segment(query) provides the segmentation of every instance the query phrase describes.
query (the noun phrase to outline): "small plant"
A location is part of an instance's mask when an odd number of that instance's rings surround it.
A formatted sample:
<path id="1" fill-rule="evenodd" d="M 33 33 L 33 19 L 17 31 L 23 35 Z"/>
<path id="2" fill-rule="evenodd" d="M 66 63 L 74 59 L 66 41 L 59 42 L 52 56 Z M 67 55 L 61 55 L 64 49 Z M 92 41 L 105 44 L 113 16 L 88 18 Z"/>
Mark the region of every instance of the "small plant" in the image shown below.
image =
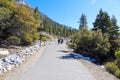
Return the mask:
<path id="1" fill-rule="evenodd" d="M 117 67 L 117 63 L 113 62 L 109 62 L 105 64 L 106 69 L 113 74 L 115 74 L 115 72 L 119 70 L 118 65 Z"/>
<path id="2" fill-rule="evenodd" d="M 120 70 L 118 70 L 113 74 L 117 77 L 120 78 Z"/>
<path id="3" fill-rule="evenodd" d="M 119 69 L 120 67 L 120 49 L 119 49 L 115 51 L 116 62 L 117 62 Z"/>
<path id="4" fill-rule="evenodd" d="M 20 44 L 21 42 L 20 38 L 12 36 L 8 38 L 2 42 L 4 44 L 9 46 L 10 45 L 15 45 L 15 46 Z"/>
<path id="5" fill-rule="evenodd" d="M 120 49 L 119 49 L 115 51 L 115 56 L 119 61 L 120 59 Z"/>

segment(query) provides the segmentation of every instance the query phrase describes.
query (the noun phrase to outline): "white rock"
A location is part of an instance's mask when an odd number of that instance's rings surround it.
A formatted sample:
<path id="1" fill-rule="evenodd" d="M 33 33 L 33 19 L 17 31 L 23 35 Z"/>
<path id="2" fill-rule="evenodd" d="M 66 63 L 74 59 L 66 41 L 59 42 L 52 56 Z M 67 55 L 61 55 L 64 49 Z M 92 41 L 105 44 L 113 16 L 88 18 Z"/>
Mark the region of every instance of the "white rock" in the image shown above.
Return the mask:
<path id="1" fill-rule="evenodd" d="M 104 68 L 105 68 L 103 65 L 99 67 Z"/>
<path id="2" fill-rule="evenodd" d="M 13 65 L 10 65 L 6 66 L 7 70 L 9 70 L 9 71 L 13 69 L 15 67 Z"/>
<path id="3" fill-rule="evenodd" d="M 3 73 L 3 68 L 0 64 L 0 74 Z"/>
<path id="4" fill-rule="evenodd" d="M 9 55 L 9 51 L 7 50 L 0 50 L 0 55 Z"/>

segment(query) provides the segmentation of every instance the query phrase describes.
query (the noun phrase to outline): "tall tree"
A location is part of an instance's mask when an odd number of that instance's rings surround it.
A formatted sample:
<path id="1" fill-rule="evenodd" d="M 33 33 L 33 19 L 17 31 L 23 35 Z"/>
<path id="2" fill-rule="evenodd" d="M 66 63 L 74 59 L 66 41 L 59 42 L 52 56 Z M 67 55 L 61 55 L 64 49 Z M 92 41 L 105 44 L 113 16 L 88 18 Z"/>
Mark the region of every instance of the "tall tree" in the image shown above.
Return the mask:
<path id="1" fill-rule="evenodd" d="M 117 20 L 115 16 L 113 15 L 111 19 L 112 25 L 112 30 L 114 35 L 116 35 L 116 38 L 119 32 L 119 26 L 117 24 Z"/>
<path id="2" fill-rule="evenodd" d="M 110 17 L 107 12 L 104 12 L 101 8 L 99 12 L 99 13 L 96 18 L 95 22 L 93 24 L 94 27 L 93 30 L 101 29 L 103 34 L 108 33 L 112 26 L 112 24 L 110 18 Z"/>
<path id="3" fill-rule="evenodd" d="M 87 27 L 87 19 L 85 14 L 82 14 L 79 20 L 80 20 L 79 23 L 80 23 L 79 28 L 80 29 L 82 29 L 82 27 Z"/>
<path id="4" fill-rule="evenodd" d="M 120 44 L 119 36 L 119 26 L 117 24 L 117 20 L 114 15 L 113 15 L 111 19 L 112 25 L 112 27 L 110 31 L 109 30 L 110 37 L 109 37 L 111 45 L 111 49 L 113 52 L 120 47 L 120 46 L 119 42 Z"/>

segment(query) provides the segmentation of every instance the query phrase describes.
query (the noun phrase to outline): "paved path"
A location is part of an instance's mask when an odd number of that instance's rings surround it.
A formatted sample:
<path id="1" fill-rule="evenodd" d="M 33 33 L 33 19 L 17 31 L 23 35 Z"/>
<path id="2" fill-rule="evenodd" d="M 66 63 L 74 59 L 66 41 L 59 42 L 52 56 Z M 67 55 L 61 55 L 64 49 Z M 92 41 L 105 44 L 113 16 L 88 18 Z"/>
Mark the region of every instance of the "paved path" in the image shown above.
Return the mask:
<path id="1" fill-rule="evenodd" d="M 17 80 L 95 80 L 94 78 L 89 71 L 83 64 L 76 60 L 70 59 L 62 59 L 61 57 L 65 56 L 69 53 L 65 53 L 67 52 L 65 51 L 63 45 L 51 45 L 47 47 L 44 52 L 40 58 L 38 62 L 34 63 L 36 64 L 34 65 L 21 77 Z"/>

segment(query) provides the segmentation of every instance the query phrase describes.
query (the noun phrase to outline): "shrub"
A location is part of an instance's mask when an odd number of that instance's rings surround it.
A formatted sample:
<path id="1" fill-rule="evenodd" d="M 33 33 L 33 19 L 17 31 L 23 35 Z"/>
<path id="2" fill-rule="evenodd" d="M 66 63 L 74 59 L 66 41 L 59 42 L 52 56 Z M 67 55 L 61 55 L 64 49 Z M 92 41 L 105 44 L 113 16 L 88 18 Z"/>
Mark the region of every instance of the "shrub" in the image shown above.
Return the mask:
<path id="1" fill-rule="evenodd" d="M 101 30 L 95 31 L 91 31 L 89 30 L 85 27 L 84 27 L 79 31 L 71 38 L 72 42 L 73 43 L 69 46 L 73 47 L 73 48 L 75 51 L 80 53 L 84 55 L 84 52 L 86 56 L 86 53 L 91 53 L 89 54 L 87 55 L 89 56 L 93 56 L 91 57 L 96 58 L 97 62 L 101 62 L 102 63 L 105 59 L 106 61 L 106 56 L 109 51 L 111 46 L 109 41 L 108 37 L 102 34 Z"/>
<path id="2" fill-rule="evenodd" d="M 120 78 L 120 70 L 117 70 L 114 75 L 119 78 Z"/>
<path id="3" fill-rule="evenodd" d="M 115 74 L 116 71 L 120 69 L 118 68 L 117 63 L 113 62 L 107 62 L 105 65 L 106 69 L 113 74 Z M 118 72 L 117 71 L 117 73 L 118 73 Z"/>
<path id="4" fill-rule="evenodd" d="M 40 36 L 41 35 L 37 32 L 34 32 L 32 35 L 33 41 L 39 40 Z"/>
<path id="5" fill-rule="evenodd" d="M 115 57 L 120 60 L 120 49 L 119 49 L 115 51 Z"/>
<path id="6" fill-rule="evenodd" d="M 21 42 L 20 38 L 12 36 L 8 38 L 2 42 L 2 44 L 10 46 L 11 45 L 15 45 L 16 46 L 20 44 L 21 44 Z"/>
<path id="7" fill-rule="evenodd" d="M 115 51 L 115 55 L 118 66 L 120 69 L 120 49 L 119 49 Z"/>
<path id="8" fill-rule="evenodd" d="M 32 41 L 33 41 L 32 34 L 26 33 L 28 32 L 23 32 L 22 41 L 23 45 L 31 45 Z"/>
<path id="9" fill-rule="evenodd" d="M 47 37 L 42 37 L 42 41 L 44 42 L 48 40 Z"/>

